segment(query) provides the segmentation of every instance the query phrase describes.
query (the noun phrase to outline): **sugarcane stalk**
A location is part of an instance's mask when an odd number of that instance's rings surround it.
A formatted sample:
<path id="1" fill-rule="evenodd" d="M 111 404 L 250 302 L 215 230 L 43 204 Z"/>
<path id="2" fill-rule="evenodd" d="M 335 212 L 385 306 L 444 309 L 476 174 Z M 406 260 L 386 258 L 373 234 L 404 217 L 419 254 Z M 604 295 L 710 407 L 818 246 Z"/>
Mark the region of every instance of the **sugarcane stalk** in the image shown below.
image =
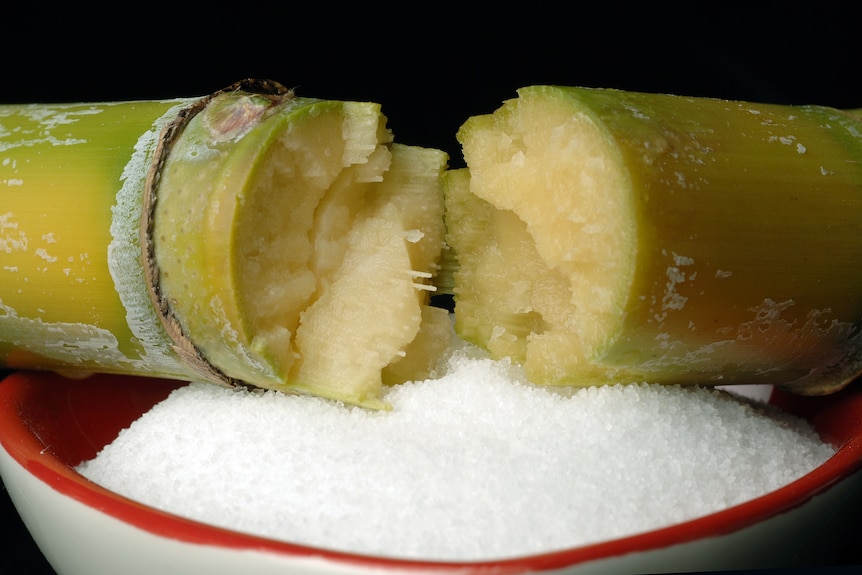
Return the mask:
<path id="1" fill-rule="evenodd" d="M 164 101 L 0 106 L 0 295 L 0 358 L 6 366 L 17 368 L 58 368 L 66 370 L 131 373 L 147 371 L 168 377 L 185 377 L 188 371 L 172 350 L 171 343 L 150 305 L 141 263 L 139 230 L 142 207 L 140 196 L 161 130 L 195 99 L 181 99 Z"/>
<path id="2" fill-rule="evenodd" d="M 489 349 L 495 357 L 510 357 L 523 363 L 531 380 L 544 384 L 587 385 L 624 381 L 695 384 L 769 383 L 812 395 L 842 388 L 862 370 L 862 161 L 862 122 L 852 114 L 821 106 L 785 106 L 596 89 L 537 86 L 525 88 L 493 114 L 469 118 L 458 133 L 468 168 L 446 174 L 447 238 L 459 261 L 454 277 L 456 331 L 463 337 Z"/>
<path id="3" fill-rule="evenodd" d="M 395 144 L 377 104 L 300 98 L 275 82 L 244 81 L 210 96 L 159 101 L 0 106 L 0 363 L 11 368 L 56 370 L 68 374 L 93 372 L 135 374 L 310 393 L 371 407 L 386 407 L 378 398 L 384 376 L 405 356 L 411 342 L 443 318 L 425 311 L 442 244 L 443 229 L 440 178 L 448 160 L 443 152 Z M 296 343 L 301 337 L 342 342 L 335 360 Z M 369 322 L 375 329 L 355 327 L 359 307 L 367 314 L 389 315 L 390 322 Z M 353 377 L 335 382 L 319 372 L 329 359 Z M 372 266 L 374 254 L 385 246 L 392 258 L 384 265 Z M 411 357 L 415 369 L 429 369 L 434 357 Z M 353 308 L 353 320 L 338 315 Z"/>

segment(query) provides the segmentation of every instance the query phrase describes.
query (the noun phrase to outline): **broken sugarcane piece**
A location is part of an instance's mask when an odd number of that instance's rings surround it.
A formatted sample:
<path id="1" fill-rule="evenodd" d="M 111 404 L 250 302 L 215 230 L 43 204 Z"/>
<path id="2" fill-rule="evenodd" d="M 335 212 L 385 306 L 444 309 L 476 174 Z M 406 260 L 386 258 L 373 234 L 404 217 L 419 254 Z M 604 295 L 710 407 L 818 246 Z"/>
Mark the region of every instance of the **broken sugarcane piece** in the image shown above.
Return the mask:
<path id="1" fill-rule="evenodd" d="M 862 369 L 862 241 L 862 123 L 851 114 L 825 107 L 772 105 L 600 89 L 536 86 L 525 88 L 493 114 L 469 118 L 458 133 L 467 167 L 446 174 L 447 240 L 459 263 L 454 278 L 456 332 L 498 356 L 522 361 L 529 377 L 537 383 L 581 386 L 622 381 L 694 384 L 771 383 L 810 395 L 840 389 Z"/>
<path id="2" fill-rule="evenodd" d="M 9 367 L 78 372 L 113 372 L 210 381 L 310 393 L 372 407 L 385 407 L 379 398 L 384 368 L 399 361 L 422 328 L 424 313 L 443 242 L 441 178 L 447 159 L 443 152 L 394 143 L 378 104 L 300 98 L 274 82 L 245 81 L 205 98 L 149 102 L 0 106 L 0 180 L 6 183 L 0 194 L 0 221 L 4 251 L 0 287 L 0 360 Z M 334 381 L 330 372 L 337 363 L 346 376 Z"/>

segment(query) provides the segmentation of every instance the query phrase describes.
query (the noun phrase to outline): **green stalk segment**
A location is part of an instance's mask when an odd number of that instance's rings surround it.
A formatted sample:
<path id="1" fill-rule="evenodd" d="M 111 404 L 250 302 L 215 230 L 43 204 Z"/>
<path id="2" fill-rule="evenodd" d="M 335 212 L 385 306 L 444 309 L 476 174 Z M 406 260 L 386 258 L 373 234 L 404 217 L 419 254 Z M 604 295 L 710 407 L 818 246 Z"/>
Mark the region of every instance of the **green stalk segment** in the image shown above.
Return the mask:
<path id="1" fill-rule="evenodd" d="M 840 388 L 862 370 L 862 241 L 862 123 L 852 115 L 834 109 L 812 106 L 793 107 L 593 89 L 538 86 L 527 88 L 492 115 L 470 118 L 458 133 L 468 168 L 446 174 L 447 239 L 457 255 L 458 269 L 454 272 L 457 333 L 501 356 L 523 362 L 530 378 L 540 384 L 586 385 L 620 381 L 696 384 L 769 383 L 812 395 Z"/>
<path id="2" fill-rule="evenodd" d="M 161 130 L 195 100 L 181 99 L 168 101 L 0 106 L 0 363 L 9 367 L 89 372 L 151 373 L 169 377 L 187 377 L 188 371 L 173 351 L 149 300 L 141 260 L 140 228 L 142 207 L 141 195 Z"/>

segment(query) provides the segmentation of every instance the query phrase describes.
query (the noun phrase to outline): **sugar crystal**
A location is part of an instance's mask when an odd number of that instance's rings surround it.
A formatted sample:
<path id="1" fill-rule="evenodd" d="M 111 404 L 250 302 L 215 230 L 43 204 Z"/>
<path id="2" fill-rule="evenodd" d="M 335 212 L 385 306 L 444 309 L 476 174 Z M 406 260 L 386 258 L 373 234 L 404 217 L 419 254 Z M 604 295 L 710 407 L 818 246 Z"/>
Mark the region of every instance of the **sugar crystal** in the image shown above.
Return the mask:
<path id="1" fill-rule="evenodd" d="M 376 412 L 311 397 L 291 396 L 271 391 L 230 390 L 195 382 L 179 389 L 132 424 L 94 458 L 77 467 L 82 474 L 109 489 L 158 508 L 215 525 L 287 541 L 343 551 L 432 560 L 488 560 L 551 551 L 652 530 L 724 509 L 779 488 L 822 464 L 835 450 L 821 441 L 807 423 L 731 395 L 707 388 L 632 384 L 588 388 L 567 392 L 531 386 L 515 366 L 486 358 L 470 347 L 456 350 L 436 378 L 393 387 L 385 395 L 393 410 Z"/>

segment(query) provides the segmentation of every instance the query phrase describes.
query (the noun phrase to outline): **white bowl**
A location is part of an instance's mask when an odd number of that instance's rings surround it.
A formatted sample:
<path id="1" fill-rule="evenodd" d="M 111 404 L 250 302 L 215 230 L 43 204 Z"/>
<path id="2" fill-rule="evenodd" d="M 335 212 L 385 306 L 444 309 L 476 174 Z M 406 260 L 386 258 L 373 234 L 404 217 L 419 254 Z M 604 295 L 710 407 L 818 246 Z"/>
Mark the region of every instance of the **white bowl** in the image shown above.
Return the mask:
<path id="1" fill-rule="evenodd" d="M 101 375 L 74 382 L 49 373 L 20 372 L 7 377 L 0 386 L 0 472 L 15 506 L 48 561 L 61 575 L 208 574 L 402 574 L 501 575 L 534 572 L 561 574 L 602 573 L 620 574 L 740 569 L 807 565 L 827 562 L 858 526 L 857 514 L 862 505 L 862 391 L 858 384 L 829 397 L 801 398 L 775 392 L 769 401 L 812 422 L 822 437 L 838 448 L 836 454 L 816 470 L 779 490 L 737 506 L 681 524 L 628 537 L 556 552 L 496 561 L 454 562 L 414 561 L 337 552 L 286 543 L 214 527 L 150 508 L 97 486 L 74 471 L 73 467 L 94 455 L 128 425 L 183 382 Z"/>

